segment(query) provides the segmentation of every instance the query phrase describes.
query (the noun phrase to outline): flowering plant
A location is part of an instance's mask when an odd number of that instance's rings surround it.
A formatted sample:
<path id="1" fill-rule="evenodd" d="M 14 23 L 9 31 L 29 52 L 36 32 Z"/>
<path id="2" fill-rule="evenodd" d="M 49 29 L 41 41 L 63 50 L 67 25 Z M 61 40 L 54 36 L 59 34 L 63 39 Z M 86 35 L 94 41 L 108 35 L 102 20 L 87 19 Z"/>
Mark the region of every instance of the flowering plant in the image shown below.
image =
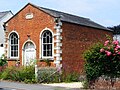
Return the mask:
<path id="1" fill-rule="evenodd" d="M 108 57 L 111 56 L 115 56 L 113 57 L 118 56 L 120 55 L 120 46 L 118 41 L 113 41 L 111 44 L 110 40 L 107 40 L 106 42 L 105 40 L 104 47 L 100 49 L 101 54 L 102 53 L 105 53 L 107 57 L 108 55 Z"/>
<path id="2" fill-rule="evenodd" d="M 88 80 L 92 80 L 103 75 L 110 77 L 120 77 L 120 45 L 118 41 L 114 41 L 108 40 L 107 41 L 106 40 L 104 44 L 102 44 L 100 43 L 95 45 L 88 50 L 84 53 L 84 57 L 86 61 L 85 66 L 85 70 L 87 77 Z"/>

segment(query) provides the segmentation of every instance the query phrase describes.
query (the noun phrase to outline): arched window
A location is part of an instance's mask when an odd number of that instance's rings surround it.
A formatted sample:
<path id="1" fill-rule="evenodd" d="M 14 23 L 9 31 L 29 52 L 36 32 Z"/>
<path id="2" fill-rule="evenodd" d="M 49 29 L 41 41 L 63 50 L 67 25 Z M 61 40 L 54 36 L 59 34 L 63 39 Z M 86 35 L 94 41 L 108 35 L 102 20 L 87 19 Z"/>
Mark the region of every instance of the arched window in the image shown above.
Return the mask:
<path id="1" fill-rule="evenodd" d="M 19 49 L 18 45 L 19 47 L 18 42 L 18 35 L 14 32 L 10 34 L 9 40 L 9 44 L 10 48 L 9 47 L 10 51 L 10 58 L 17 58 L 18 56 L 18 49 Z"/>
<path id="2" fill-rule="evenodd" d="M 42 39 L 41 37 L 42 41 L 41 39 L 42 43 L 41 41 L 42 49 L 42 53 L 41 51 L 42 55 L 42 58 L 51 58 L 53 55 L 53 41 L 52 34 L 49 30 L 45 30 L 42 34 Z"/>

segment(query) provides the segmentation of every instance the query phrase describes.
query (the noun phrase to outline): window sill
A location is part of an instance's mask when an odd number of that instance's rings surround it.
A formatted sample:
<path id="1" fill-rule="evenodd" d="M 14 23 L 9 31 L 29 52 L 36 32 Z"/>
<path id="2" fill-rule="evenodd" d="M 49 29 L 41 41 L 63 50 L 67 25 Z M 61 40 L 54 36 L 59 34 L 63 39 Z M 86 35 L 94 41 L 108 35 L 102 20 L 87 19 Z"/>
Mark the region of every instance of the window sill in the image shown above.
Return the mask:
<path id="1" fill-rule="evenodd" d="M 11 61 L 18 61 L 20 59 L 18 58 L 9 58 L 6 60 Z"/>
<path id="2" fill-rule="evenodd" d="M 55 60 L 52 58 L 40 58 L 40 61 L 46 60 L 47 59 L 51 61 Z"/>

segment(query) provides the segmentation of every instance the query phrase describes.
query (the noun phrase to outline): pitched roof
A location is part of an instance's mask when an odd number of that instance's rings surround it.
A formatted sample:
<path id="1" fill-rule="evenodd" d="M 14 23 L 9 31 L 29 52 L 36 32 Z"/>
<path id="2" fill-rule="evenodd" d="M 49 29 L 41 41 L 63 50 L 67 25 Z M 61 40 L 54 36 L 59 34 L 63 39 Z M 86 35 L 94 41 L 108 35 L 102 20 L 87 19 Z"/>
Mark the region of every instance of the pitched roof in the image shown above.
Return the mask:
<path id="1" fill-rule="evenodd" d="M 19 13 L 19 12 L 25 8 L 26 6 L 31 5 L 36 8 L 43 11 L 48 14 L 56 18 L 59 17 L 60 17 L 61 21 L 72 23 L 81 25 L 91 27 L 100 29 L 110 31 L 114 31 L 112 30 L 107 28 L 99 24 L 98 24 L 87 18 L 80 17 L 75 15 L 70 14 L 59 11 L 54 10 L 46 8 L 40 7 L 36 5 L 29 3 L 25 6 L 17 13 L 11 18 L 6 22 L 6 23 Z"/>
<path id="2" fill-rule="evenodd" d="M 81 17 L 74 15 L 62 12 L 54 10 L 41 7 L 38 8 L 41 9 L 52 16 L 56 17 L 60 17 L 61 19 L 61 21 L 63 21 L 76 24 L 87 26 L 101 29 L 112 31 L 112 30 L 109 29 L 99 24 L 98 24 L 91 20 L 90 19 Z"/>
<path id="3" fill-rule="evenodd" d="M 0 19 L 6 15 L 8 13 L 12 11 L 3 11 L 5 12 L 0 12 Z"/>

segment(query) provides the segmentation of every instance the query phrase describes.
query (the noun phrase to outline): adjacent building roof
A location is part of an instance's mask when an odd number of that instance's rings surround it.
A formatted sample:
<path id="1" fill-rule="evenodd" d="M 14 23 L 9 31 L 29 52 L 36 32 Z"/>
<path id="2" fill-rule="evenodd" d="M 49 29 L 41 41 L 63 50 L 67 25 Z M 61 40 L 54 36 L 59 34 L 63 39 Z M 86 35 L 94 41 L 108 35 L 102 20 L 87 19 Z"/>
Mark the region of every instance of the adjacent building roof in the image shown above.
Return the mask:
<path id="1" fill-rule="evenodd" d="M 5 12 L 0 12 L 0 19 L 4 17 L 7 13 L 12 12 L 10 11 L 3 11 Z"/>

